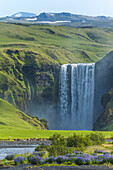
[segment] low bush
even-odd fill
[[[77,157],[79,158],[75,159],[75,164],[80,165],[84,165],[85,163],[85,158],[81,157]]]
[[[46,151],[41,151],[39,152],[33,152],[33,154],[31,155],[42,157],[45,155]]]
[[[44,151],[49,148],[50,145],[45,143],[42,143],[42,144],[36,147],[35,150],[36,151]]]
[[[49,157],[45,159],[45,163],[50,163],[50,164],[54,162],[55,160],[55,158],[53,157]]]
[[[15,165],[23,164],[26,159],[25,157],[19,156],[21,157],[16,157],[14,160]]]
[[[59,134],[56,133],[51,137],[48,139],[51,140],[52,144],[47,150],[49,151],[50,156],[54,156],[55,158],[55,156],[64,155],[68,153],[67,142],[67,141],[64,137]]]
[[[104,143],[105,141],[105,135],[102,133],[91,133],[85,136],[91,139],[89,140],[91,140],[93,145],[99,145]]]
[[[13,160],[15,156],[16,155],[8,155],[4,158],[8,160]]]
[[[57,157],[55,161],[59,164],[66,162],[68,159],[68,157],[64,156],[61,156]]]
[[[70,136],[67,138],[67,146],[70,147],[83,147],[92,145],[92,143],[89,137],[88,137],[81,135],[74,134]]]
[[[42,165],[43,163],[43,159],[41,157],[33,155],[30,155],[28,158],[29,163],[33,164],[37,164]]]

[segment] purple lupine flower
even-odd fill
[[[38,152],[36,151],[31,154],[32,155],[42,157],[45,155],[46,151],[42,151]]]
[[[94,153],[104,153],[106,151],[99,150],[95,150]]]
[[[8,155],[4,158],[8,160],[13,160],[15,156],[16,155]]]
[[[45,144],[46,146],[50,146],[50,144],[46,143]]]
[[[81,157],[77,157],[75,160],[75,163],[78,165],[84,165],[85,163],[85,158]]]
[[[45,159],[45,163],[53,163],[55,160],[55,158],[51,156],[51,157]]]
[[[82,157],[87,158],[91,156],[92,155],[87,154],[83,154],[85,155],[82,155]]]
[[[21,156],[20,157],[16,157],[14,160],[15,165],[21,164],[25,162],[24,161],[27,159]]]
[[[74,151],[75,154],[83,154],[83,152],[81,151]]]
[[[64,155],[65,156],[60,156],[55,159],[55,161],[59,164],[66,162],[68,159],[68,157]]]
[[[105,155],[110,155],[110,153],[105,151],[104,154]]]
[[[31,154],[28,158],[28,161],[32,164],[40,164],[41,165],[44,161],[41,157],[32,155]]]
[[[75,157],[75,154],[74,154],[68,153],[70,154],[66,154],[66,157]]]
[[[90,158],[85,158],[85,163],[86,165],[90,165],[92,162]]]
[[[97,156],[97,153],[93,153],[92,156]]]

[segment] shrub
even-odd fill
[[[79,158],[75,159],[75,163],[78,165],[84,165],[85,163],[85,158],[81,157],[77,157]]]
[[[64,155],[68,153],[68,150],[66,146],[58,145],[52,145],[48,150],[50,156],[54,156],[55,158],[55,156]]]
[[[52,163],[56,160],[55,159],[54,157],[50,157],[45,159],[45,163]]]
[[[105,135],[102,133],[90,133],[90,134],[85,136],[89,137],[92,142],[93,145],[99,145],[104,143],[105,141]]]
[[[87,165],[91,165],[92,163],[91,159],[89,158],[85,158],[85,164]]]
[[[21,164],[25,162],[24,161],[27,159],[21,156],[20,157],[16,157],[14,160],[15,165]]]
[[[67,146],[67,142],[65,138],[59,134],[56,133],[51,137],[48,139],[52,141],[52,145],[60,145]]]
[[[43,160],[43,159],[38,156],[31,155],[28,157],[28,161],[32,164],[37,164],[42,165],[44,161]]]
[[[65,155],[70,158],[71,157],[75,157],[75,154],[74,154],[69,153]]]
[[[112,165],[113,163],[113,157],[110,157],[109,161]]]
[[[95,150],[94,153],[97,153],[101,154],[105,152],[106,151],[99,150]]]
[[[47,149],[49,152],[50,156],[55,156],[64,155],[68,153],[67,142],[65,138],[59,134],[55,133],[52,137],[48,138],[52,141],[52,145]]]
[[[83,152],[81,151],[74,151],[75,154],[83,154]]]
[[[67,157],[65,156],[61,156],[57,157],[55,161],[59,164],[63,163],[67,161]]]
[[[47,149],[48,147],[49,149],[49,144],[42,143],[42,144],[36,147],[35,150],[36,151],[43,151]]]
[[[74,134],[70,136],[67,138],[67,146],[70,147],[81,147],[90,146],[92,143],[89,137],[88,137],[81,135]]]
[[[46,152],[45,151],[42,151],[38,152],[33,152],[33,154],[31,155],[42,157],[44,156]]]
[[[16,155],[8,155],[4,158],[8,160],[13,160],[15,156]]]

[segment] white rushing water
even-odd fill
[[[92,64],[66,64],[61,66],[60,74],[59,91],[59,105],[61,121],[61,129],[68,129],[87,130],[92,130],[93,126],[93,115],[94,95],[94,78],[95,64],[91,63]]]

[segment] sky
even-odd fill
[[[112,16],[113,18],[113,0],[0,0],[0,17],[9,16],[18,12],[32,12],[38,14],[42,12],[69,12],[75,14],[79,14],[93,16]]]

